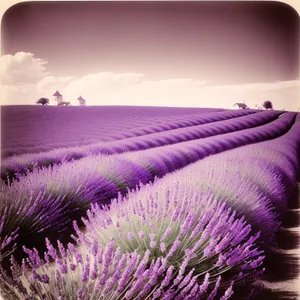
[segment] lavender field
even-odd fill
[[[171,128],[193,125],[193,121],[199,114],[220,111],[224,109],[207,109],[201,108],[197,109],[185,108],[168,108],[148,107],[144,109],[128,106],[112,107],[108,106],[104,107],[86,107],[83,109],[75,106],[70,107],[66,110],[56,106],[50,106],[46,108],[38,106],[1,106],[2,132],[2,157],[18,154],[31,153],[36,153],[57,148],[91,144],[103,141],[111,141],[139,135],[146,133],[155,124],[167,123],[166,126],[174,126]],[[162,126],[161,131],[167,129]],[[139,130],[140,134],[136,131]]]
[[[294,252],[300,249],[295,232],[299,225],[300,147],[300,115],[296,113],[271,110],[235,110],[192,108],[146,107],[67,107],[3,106],[1,110],[2,130],[1,153],[0,236],[0,295],[6,300],[15,300],[164,299],[299,299],[295,288],[283,288],[297,277],[298,260]]]

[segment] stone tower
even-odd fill
[[[77,98],[79,105],[80,106],[86,106],[86,101],[84,98],[83,99],[81,95],[79,98]]]
[[[62,101],[63,103],[63,96],[58,92],[60,91],[56,91],[53,95],[52,100],[52,104],[55,105],[59,105]]]

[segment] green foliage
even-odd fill
[[[273,106],[271,101],[265,101],[262,105],[266,110],[269,109],[273,109]]]
[[[49,104],[49,99],[47,98],[43,98],[45,97],[39,99],[35,102],[38,104],[47,105]]]

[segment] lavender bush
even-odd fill
[[[20,268],[12,260],[13,279],[2,287],[6,294],[10,293],[15,297],[6,299],[21,299],[26,297],[33,299],[142,299],[149,297],[153,299],[212,299],[216,297],[227,300],[233,293],[233,284],[250,283],[264,271],[262,264],[264,257],[263,252],[256,247],[255,242],[260,234],[250,236],[251,227],[242,219],[236,219],[234,211],[210,197],[205,198],[190,194],[180,189],[175,181],[163,186],[158,182],[156,186],[143,186],[140,191],[130,193],[123,202],[120,198],[113,201],[110,210],[99,209],[99,205],[94,205],[86,223],[88,231],[84,234],[75,226],[80,247],[76,248],[69,243],[67,250],[60,244],[57,250],[47,241],[48,251],[42,259],[35,250],[25,249],[29,256],[28,263],[31,270],[25,264]],[[55,264],[48,264],[51,258],[55,260]]]
[[[7,235],[5,231],[4,225],[6,225],[6,221],[8,213],[6,212],[10,209],[8,208],[7,207],[5,211],[0,211],[1,212],[0,217],[1,215],[0,222],[0,266],[2,261],[8,257],[16,250],[17,246],[15,242],[18,236],[17,230],[15,231],[9,232]]]
[[[24,255],[22,248],[23,244],[29,247],[37,247],[44,246],[43,240],[47,236],[53,240],[57,239],[64,232],[68,230],[67,224],[69,220],[65,213],[67,204],[63,204],[63,197],[60,196],[56,198],[51,196],[46,196],[44,191],[42,191],[34,197],[32,193],[26,196],[22,194],[22,191],[14,191],[8,188],[3,185],[1,189],[0,202],[0,213],[1,217],[0,230],[0,265],[7,270],[9,267],[9,256],[12,252],[19,261],[20,261]]]
[[[10,187],[6,187],[1,195],[0,210],[6,218],[5,228],[0,233],[1,240],[9,237],[13,232],[18,232],[18,250],[16,256],[19,261],[22,256],[22,252],[20,252],[20,246],[25,245],[28,247],[36,247],[43,252],[43,241],[46,236],[53,241],[59,238],[67,242],[72,230],[72,220],[80,220],[92,203],[99,202],[103,205],[120,193],[125,193],[128,188],[132,189],[141,182],[146,184],[151,178],[151,174],[145,169],[129,161],[104,157],[98,157],[88,161],[84,160],[78,161],[77,165],[70,163],[66,163],[62,169],[58,166],[51,169],[38,170],[33,176],[27,176],[18,182],[13,183]],[[3,263],[7,266],[7,259]]]

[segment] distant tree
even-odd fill
[[[36,101],[37,104],[48,105],[49,103],[49,99],[47,98],[41,98]]]
[[[271,101],[265,101],[262,105],[266,110],[269,109],[273,109],[273,106]]]

